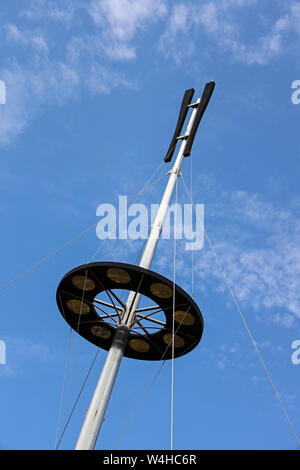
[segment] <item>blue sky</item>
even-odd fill
[[[300,105],[292,102],[292,83],[300,78],[300,1],[255,0],[177,1],[153,0],[23,1],[0,2],[0,79],[6,83],[6,104],[0,104],[1,287],[89,226],[97,222],[96,209],[100,203],[117,204],[119,194],[130,197],[141,189],[160,164],[170,143],[184,90],[193,87],[199,97],[206,82],[215,79],[216,89],[197,134],[192,153],[193,199],[205,207],[205,226],[297,434],[300,435],[299,365],[291,363],[293,341],[300,339],[300,258],[299,131]],[[175,361],[174,424],[174,449],[294,449],[298,446],[279,406],[206,242],[202,250],[194,252],[194,296],[203,314],[205,326],[202,342],[189,354]],[[0,446],[4,449],[54,449],[58,424],[66,421],[95,353],[95,347],[69,331],[58,310],[55,298],[57,284],[67,271],[88,261],[100,244],[94,229],[1,292],[1,316],[0,339],[6,343],[6,364],[0,364],[1,396]],[[100,449],[170,449],[171,364],[166,362],[147,394],[142,389],[162,364],[124,359],[96,448]],[[106,353],[102,350],[61,443],[63,449],[73,449]],[[107,240],[95,259],[134,263],[142,242]],[[184,241],[178,241],[176,282],[191,293],[191,253],[183,250]],[[152,268],[172,279],[173,242],[161,241]],[[146,192],[139,201],[147,204],[159,202],[167,178],[162,178],[151,194]],[[191,158],[183,161],[182,174],[190,186]],[[178,186],[178,198],[181,203],[188,202],[182,183]],[[158,175],[168,172],[170,165],[164,164]],[[63,403],[59,412],[64,382]]]

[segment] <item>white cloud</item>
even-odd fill
[[[300,304],[299,291],[300,275],[299,218],[287,208],[276,206],[259,195],[239,191],[230,195],[223,195],[223,210],[221,201],[218,202],[218,207],[211,212],[215,214],[221,211],[229,216],[222,225],[223,231],[221,235],[211,229],[209,235],[215,245],[215,249],[235,295],[243,307],[249,307],[254,309],[259,313],[274,309],[272,318],[275,323],[291,327],[295,318],[300,318]],[[198,270],[198,275],[203,283],[209,283],[210,288],[225,291],[226,287],[225,283],[210,252],[206,241],[206,248],[200,252],[200,262]],[[210,219],[210,204],[206,209],[206,219]]]
[[[259,6],[255,0],[218,0],[216,1],[205,1],[200,4],[189,2],[176,4],[172,9],[166,29],[159,41],[159,47],[168,57],[172,57],[178,64],[185,56],[182,51],[183,44],[188,46],[188,54],[192,54],[195,50],[201,49],[201,34],[205,33],[211,41],[209,47],[214,46],[215,50],[227,51],[231,53],[235,60],[249,65],[256,64],[262,65],[267,63],[273,58],[284,52],[285,38],[290,34],[300,34],[300,1],[289,2],[286,6],[285,11],[266,32],[258,37],[254,36],[252,41],[243,41],[243,32],[252,27],[244,19],[238,23],[236,19],[237,9],[254,7],[257,11]],[[251,28],[255,31],[259,21]]]
[[[13,52],[6,65],[0,71],[0,75],[6,86],[6,104],[1,107],[0,138],[0,144],[10,144],[15,136],[24,131],[31,120],[39,111],[43,105],[51,103],[62,103],[69,99],[79,95],[84,88],[93,94],[107,94],[113,89],[119,87],[132,87],[131,83],[120,72],[113,70],[106,63],[101,63],[98,50],[94,43],[89,44],[89,41],[79,40],[69,40],[69,34],[60,47],[59,54],[55,54],[53,59],[52,50],[47,43],[47,33],[42,29],[37,30],[21,28],[14,24],[8,23],[2,26],[7,47],[12,47]],[[53,47],[57,46],[52,40],[48,42]]]
[[[225,9],[227,9],[232,6],[242,7],[245,6],[255,4],[257,3],[257,0],[221,0],[220,3],[220,8]]]
[[[1,108],[0,139],[0,144],[10,144],[15,136],[24,131],[31,120],[39,111],[42,105],[54,103],[62,103],[69,99],[79,95],[84,88],[93,94],[108,94],[112,89],[120,87],[132,87],[132,84],[119,73],[92,63],[88,64],[85,70],[78,64],[70,64],[58,61],[51,61],[47,59],[37,63],[33,63],[29,68],[14,63],[0,72],[2,78],[6,84],[7,95],[6,104]]]
[[[237,299],[244,315],[251,315],[259,321],[269,322],[288,328],[293,327],[300,318],[300,298],[299,294],[300,276],[300,226],[299,199],[284,202],[274,200],[260,194],[241,191],[228,192],[217,186],[216,182],[206,177],[202,177],[194,183],[194,202],[203,202],[205,209],[205,228],[234,294]],[[204,248],[193,253],[194,261],[194,292],[196,297],[210,293],[217,293],[229,309],[235,308],[224,279],[211,250],[208,242],[205,237]],[[191,293],[191,253],[184,250],[185,240],[177,241],[177,283]],[[158,271],[165,269],[164,275],[170,275],[170,267],[166,260],[172,256],[172,248],[160,245],[159,260],[154,261]],[[197,187],[201,187],[201,195],[197,195]]]
[[[174,6],[168,20],[167,28],[160,38],[158,45],[159,50],[164,53],[167,57],[171,57],[178,65],[184,57],[185,58],[194,53],[194,44],[187,33],[189,31],[189,27],[193,22],[192,17],[192,11],[189,4],[178,4]]]
[[[1,112],[0,135],[0,143],[5,144],[9,143],[13,137],[24,129],[33,112],[32,108],[29,106],[27,81],[24,75],[17,66],[13,66],[11,70],[7,69],[1,71],[1,75],[6,84],[7,90],[7,98],[5,106],[2,107]]]
[[[189,13],[189,9],[186,5],[182,4],[181,4],[174,6],[172,13],[169,19],[169,25],[170,33],[175,34],[184,31],[186,31]]]
[[[93,0],[87,7],[87,10],[94,22],[98,28],[98,37],[101,38],[102,49],[112,60],[129,60],[136,57],[135,47],[130,44],[138,32],[143,31],[151,24],[164,17],[168,13],[164,0],[145,0],[142,2],[138,0]]]
[[[74,17],[76,10],[84,5],[78,0],[59,0],[53,1],[51,0],[46,2],[43,0],[32,0],[27,7],[27,8],[20,11],[20,16],[29,20],[34,21],[43,19],[49,21],[54,21],[66,24],[69,24]]]
[[[29,68],[19,65],[14,61],[10,66],[1,70],[1,76],[6,83],[7,93],[6,105],[1,108],[2,117],[0,125],[0,143],[5,144],[10,143],[15,136],[24,130],[41,105],[47,103],[60,102],[71,96],[78,84],[78,78],[75,71],[73,71],[64,64],[59,62],[53,63],[47,59],[36,64],[33,63]]]
[[[123,44],[111,42],[108,44],[103,44],[103,49],[107,56],[113,60],[117,61],[122,60],[130,60],[135,58],[136,56],[136,52],[134,47],[130,46],[127,44]]]
[[[60,103],[79,95],[83,89],[93,94],[106,94],[119,87],[135,88],[136,84],[126,78],[123,73],[113,67],[112,62],[133,60],[136,56],[136,48],[131,43],[137,33],[144,30],[149,25],[166,15],[167,9],[163,0],[146,0],[142,2],[135,0],[92,0],[88,2],[65,0],[44,3],[40,0],[32,0],[26,9],[21,10],[19,14],[22,19],[22,28],[19,24],[7,23],[2,28],[2,36],[5,41],[4,45],[11,48],[6,64],[0,71],[1,79],[5,81],[7,93],[6,105],[1,108],[3,118],[0,124],[0,144],[10,144],[14,137],[23,131],[42,106],[49,103]],[[89,34],[82,33],[82,25],[76,14],[81,10],[90,20],[91,26]],[[58,43],[51,22],[69,25],[60,34]],[[70,27],[73,22],[77,27],[75,35],[71,33]]]
[[[221,26],[220,23],[218,13],[218,8],[216,4],[212,2],[202,4],[204,5],[198,10],[194,11],[193,17],[196,24],[200,24],[208,33],[216,33]]]
[[[40,363],[45,364],[56,359],[56,353],[46,344],[32,340],[31,338],[26,338],[15,336],[5,336],[4,339],[6,346],[6,364],[1,366],[0,371],[0,375],[4,375],[12,378],[23,371],[26,363],[30,363],[30,367],[32,367],[32,361],[36,364]]]
[[[85,78],[85,83],[87,87],[92,93],[97,94],[99,93],[104,94],[108,94],[111,90],[120,86],[127,87],[132,87],[132,84],[128,81],[119,73],[108,70],[104,67],[100,65],[94,64],[91,67],[89,72]]]
[[[9,23],[4,25],[4,29],[6,33],[6,39],[8,43],[13,44],[24,46],[30,46],[34,49],[39,53],[47,54],[48,49],[45,38],[42,33],[34,33],[30,30],[21,30],[14,24]]]
[[[88,10],[94,21],[101,26],[106,25],[109,29],[108,34],[121,41],[130,41],[138,31],[145,28],[145,26],[148,22],[152,22],[162,17],[166,14],[167,10],[164,0],[143,0],[142,2],[138,0],[93,0],[89,6]]]
[[[286,313],[282,314],[279,314],[279,313],[274,316],[274,323],[278,324],[279,326],[281,325],[287,328],[290,328],[294,326],[295,324],[295,317],[292,315]]]
[[[120,61],[131,61],[137,58],[138,48],[137,35],[143,33],[159,21],[165,21],[166,27],[158,42],[160,51],[178,64],[185,58],[203,50],[199,45],[204,33],[209,39],[208,50],[212,45],[215,50],[228,51],[236,60],[248,64],[264,64],[282,52],[285,39],[292,33],[300,34],[300,1],[292,0],[282,9],[283,13],[273,22],[273,26],[252,43],[243,42],[242,37],[241,25],[236,22],[237,12],[242,12],[244,8],[256,8],[259,4],[254,0],[223,0],[195,2],[180,2],[172,4],[168,12],[166,0],[98,0],[80,1],[65,0],[44,2],[39,0],[29,2],[27,7],[19,12],[22,24],[7,23],[2,27],[1,34],[3,40],[2,47],[10,48],[7,54],[7,61],[0,71],[1,80],[6,80],[7,90],[7,104],[1,108],[3,115],[0,125],[0,143],[9,143],[18,134],[23,131],[40,108],[47,103],[60,102],[78,95],[83,87],[91,93],[108,93],[116,87],[137,87],[115,67],[120,66]],[[83,30],[82,15],[89,22],[89,30]],[[55,27],[60,29],[57,38]]]

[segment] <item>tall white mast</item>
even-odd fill
[[[137,287],[135,291],[129,289],[129,295],[120,315],[108,353],[88,410],[75,447],[76,450],[93,450],[95,446],[101,426],[104,420],[106,410],[123,356],[128,343],[132,328],[136,320],[137,311],[141,296],[140,291]],[[150,267],[153,259],[174,190],[184,157],[190,155],[192,144],[199,124],[214,89],[214,82],[208,82],[205,87],[202,97],[197,99],[194,103],[190,104],[194,89],[186,90],[181,107],[176,129],[168,152],[165,158],[166,163],[171,160],[177,141],[181,140],[181,144],[174,164],[169,173],[168,181],[160,204],[145,248],[139,266],[146,271]],[[180,135],[189,108],[193,109],[184,134]],[[201,332],[200,337],[204,328],[200,327]],[[74,303],[70,310],[74,310]],[[79,302],[76,299],[70,302]],[[85,287],[80,286],[84,292]],[[62,305],[62,313],[64,313]]]
[[[130,291],[126,304],[126,308],[109,351],[97,385],[82,427],[75,449],[78,450],[93,450],[95,446],[100,429],[116,378],[127,342],[129,330],[135,319],[135,312],[138,307],[140,296]],[[152,226],[148,241],[143,253],[139,266],[149,268],[153,259],[162,228],[173,193],[180,170],[188,137],[196,116],[198,104],[201,102],[198,98],[192,113],[184,135],[174,164],[169,177],[159,208]]]

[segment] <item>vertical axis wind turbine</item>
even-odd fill
[[[213,80],[205,85],[202,97],[191,103],[195,89],[186,90],[182,102],[175,131],[164,161],[171,162],[177,142],[182,141],[173,167],[170,171],[168,181],[146,245],[139,266],[115,262],[95,262],[79,266],[67,273],[62,279],[57,289],[57,303],[60,311],[66,321],[74,330],[91,343],[109,351],[76,444],[75,450],[93,450],[95,446],[120,365],[123,356],[143,360],[164,360],[182,356],[194,349],[201,339],[204,325],[200,310],[192,298],[181,288],[172,281],[149,269],[152,261],[184,157],[190,156],[192,146],[198,127],[214,90],[215,84]],[[192,112],[184,135],[180,134],[190,107]],[[123,302],[115,290],[119,289],[128,291],[127,301]],[[143,296],[152,305],[142,308],[138,307]],[[175,323],[177,332],[172,331]]]

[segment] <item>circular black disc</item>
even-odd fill
[[[203,331],[203,320],[200,310],[194,301],[185,291],[168,279],[150,270],[129,264],[113,262],[98,262],[82,265],[68,272],[62,279],[58,287],[56,299],[60,311],[67,323],[83,337],[97,346],[109,350],[125,302],[130,291],[138,293],[147,298],[152,305],[137,309],[136,321],[131,330],[124,356],[137,359],[150,360],[162,360],[184,355],[193,349],[200,341]],[[174,354],[172,354],[173,308],[174,310]],[[126,291],[123,300],[116,294],[115,289]],[[102,293],[102,300],[96,299]],[[106,294],[106,301],[103,300],[103,294]],[[154,316],[160,314],[159,320]]]

